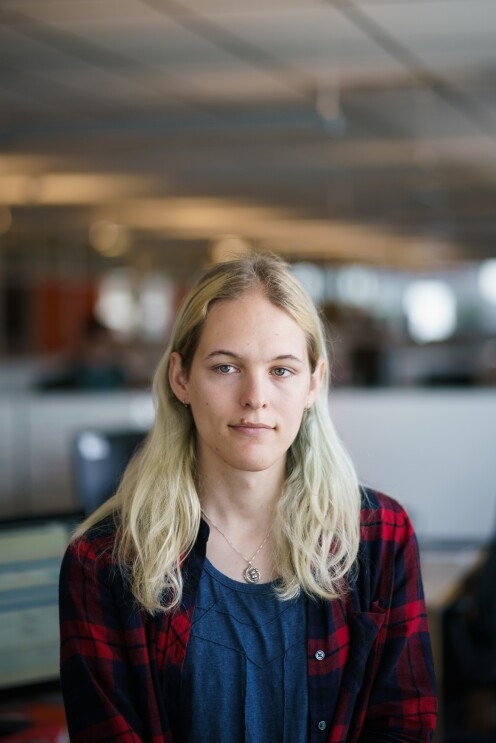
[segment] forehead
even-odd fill
[[[259,291],[249,291],[235,299],[221,300],[214,303],[207,315],[200,338],[200,346],[229,340],[234,350],[239,347],[268,345],[272,344],[279,349],[281,345],[291,346],[300,349],[300,353],[304,353],[307,345],[305,333],[294,318],[287,311],[271,302],[266,296]]]

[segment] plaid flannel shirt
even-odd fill
[[[330,601],[310,599],[307,603],[307,668],[310,709],[308,743],[418,743],[431,740],[437,708],[433,668],[416,539],[409,518],[397,502],[372,490],[364,491],[361,513],[361,543],[357,573],[346,598]],[[185,590],[180,611],[152,616],[138,607],[110,553],[115,529],[109,519],[91,530],[78,543],[70,545],[62,563],[60,584],[61,682],[72,743],[101,743],[105,741],[133,743],[180,743],[179,696],[182,665],[186,654],[198,583],[204,560],[209,530],[206,522],[202,522],[195,547],[184,563]]]

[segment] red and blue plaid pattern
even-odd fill
[[[431,740],[437,709],[434,676],[416,540],[410,521],[400,505],[384,495],[365,489],[361,515],[361,546],[357,569],[345,599],[326,602],[311,598],[307,603],[307,666],[310,706],[309,743],[418,743]],[[184,563],[185,590],[181,609],[173,614],[152,616],[137,606],[118,567],[111,560],[114,526],[111,519],[94,528],[77,543],[69,546],[62,565],[60,583],[61,681],[72,743],[124,742],[129,743],[180,743],[179,694],[182,664],[186,654],[196,592],[206,550],[208,527],[203,521],[195,547]]]

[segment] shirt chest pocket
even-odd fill
[[[350,637],[349,653],[343,679],[344,686],[350,691],[356,693],[371,682],[381,658],[386,629],[386,611],[377,604],[373,604],[370,612],[351,612],[349,619]]]

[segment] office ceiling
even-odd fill
[[[212,250],[242,241],[280,251],[292,260],[309,259],[342,263],[353,262],[427,269],[496,256],[496,2],[489,0],[141,0],[0,0],[0,230],[3,249],[61,256],[96,254],[93,245],[110,260],[159,261],[171,269],[204,264]]]

